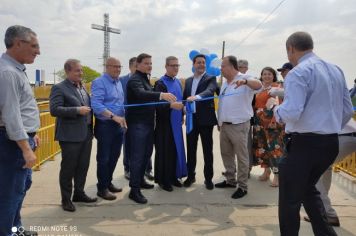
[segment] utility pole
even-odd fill
[[[53,85],[55,85],[56,81],[56,72],[54,68],[53,74],[54,78],[53,79]]]
[[[95,24],[92,24],[91,27],[93,29],[104,31],[104,43],[103,62],[103,70],[105,73],[106,67],[106,61],[110,56],[110,37],[109,33],[120,34],[122,30],[110,27],[109,26],[109,15],[110,14],[106,13],[104,15],[104,26],[99,25]]]

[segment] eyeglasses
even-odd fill
[[[180,65],[178,64],[174,64],[170,65],[167,66],[171,67],[180,67]]]
[[[107,65],[109,68],[109,66],[117,69],[120,69],[124,66],[118,65]]]

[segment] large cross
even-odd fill
[[[92,24],[91,27],[93,29],[104,31],[104,44],[103,63],[103,67],[104,67],[103,71],[105,72],[106,68],[106,60],[109,58],[110,54],[110,37],[109,33],[121,34],[121,30],[119,29],[109,27],[109,15],[110,14],[106,13],[104,15],[104,26],[99,25],[95,24]]]

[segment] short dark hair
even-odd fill
[[[139,54],[137,57],[137,61],[136,59],[137,63],[141,63],[144,59],[148,58],[152,58],[152,56],[148,54],[144,53]]]
[[[13,25],[15,26],[10,26],[6,31],[4,41],[5,45],[7,49],[11,48],[13,46],[14,40],[15,38],[19,38],[23,40],[30,41],[31,39],[31,35],[36,36],[37,36],[36,33],[29,28],[19,25]]]
[[[204,60],[206,60],[206,56],[203,54],[197,54],[193,59],[193,64],[195,64],[196,60],[196,59],[200,57],[200,58],[204,58]]]
[[[232,65],[235,70],[238,70],[238,61],[236,57],[231,55],[225,57],[227,58],[229,63]]]
[[[313,40],[310,34],[306,32],[298,31],[300,32],[296,32],[289,36],[286,42],[286,47],[290,46],[300,51],[305,51],[313,49]]]
[[[137,57],[133,57],[129,59],[129,66],[131,66],[137,61]]]
[[[273,75],[273,82],[277,82],[277,74],[276,70],[275,70],[271,67],[266,67],[262,69],[261,74],[260,80],[262,81],[262,75],[265,70],[266,70],[272,73]]]
[[[168,65],[168,63],[172,60],[178,60],[178,58],[174,56],[168,56],[166,59],[166,65]]]
[[[74,64],[79,64],[80,62],[79,60],[75,59],[67,59],[64,65],[64,68],[65,72],[71,71]]]

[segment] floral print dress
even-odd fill
[[[253,139],[253,143],[252,147],[254,156],[255,156],[262,167],[270,167],[275,174],[279,173],[278,172],[278,159],[283,156],[284,144],[283,140],[284,134],[284,125],[277,123],[274,116],[273,111],[266,108],[267,100],[272,97],[268,93],[272,87],[276,87],[279,85],[274,83],[270,86],[264,88],[260,93],[256,94],[254,109],[254,118]]]

